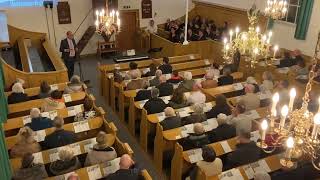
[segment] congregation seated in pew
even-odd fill
[[[189,136],[181,140],[181,144],[182,144],[184,150],[194,149],[196,148],[200,148],[205,145],[209,144],[209,139],[207,135],[206,133],[205,135],[205,130],[203,124],[199,123],[195,123],[193,127],[193,129],[194,133],[190,133]]]
[[[77,122],[91,119],[95,117],[96,117],[96,111],[94,109],[94,104],[93,100],[87,97],[84,99],[83,106],[83,110],[84,108],[83,112],[79,112],[74,118],[74,122]]]
[[[127,85],[126,90],[130,90],[141,89],[143,88],[145,83],[146,83],[146,80],[142,79],[139,77],[139,73],[136,72],[138,71],[133,71],[130,76],[131,76],[131,80]]]
[[[150,86],[158,86],[160,83],[160,78],[162,75],[163,74],[161,70],[160,69],[156,70],[155,75],[155,77],[153,79],[149,80]]]
[[[208,132],[208,137],[209,135],[210,142],[216,142],[221,141],[223,140],[232,138],[236,136],[236,129],[234,125],[233,124],[229,124],[228,121],[227,116],[224,114],[219,114],[217,117],[217,121],[218,125],[217,128],[213,129],[212,131]]]
[[[44,142],[44,146],[48,149],[50,149],[66,145],[73,143],[76,141],[75,133],[70,131],[68,131],[63,129],[64,122],[63,118],[57,116],[53,121],[54,130],[55,131],[45,137]]]
[[[174,70],[171,75],[170,79],[167,80],[169,83],[176,84],[180,83],[183,79],[179,74],[180,73],[176,70]]]
[[[163,74],[171,74],[173,70],[173,69],[169,62],[169,58],[167,57],[163,57],[163,64],[162,64],[157,68],[160,70],[161,70]]]
[[[191,105],[196,104],[202,104],[206,102],[206,98],[205,94],[203,94],[201,90],[202,88],[201,84],[197,82],[193,84],[192,91],[191,91],[189,96],[187,98],[187,104]]]
[[[200,123],[206,121],[207,119],[206,114],[204,112],[204,108],[205,104],[203,103],[196,103],[191,106],[191,108],[193,111],[190,116],[189,116],[182,118],[182,125],[192,124],[196,123]]]
[[[50,86],[47,81],[42,81],[40,85],[40,91],[38,97],[40,99],[46,98],[50,96],[51,92],[52,91]]]
[[[32,108],[30,112],[30,114],[31,122],[25,125],[26,126],[30,127],[33,131],[37,131],[45,129],[50,128],[53,126],[53,121],[50,119],[46,117],[42,117],[41,114],[40,110],[37,108]]]
[[[175,88],[173,92],[172,97],[169,101],[168,106],[173,107],[171,108],[177,109],[182,108],[188,106],[188,105],[185,98],[184,93],[184,89],[180,88]]]
[[[25,92],[24,94],[24,89],[22,84],[18,82],[16,83],[12,86],[12,92],[8,97],[8,104],[14,104],[16,103],[28,101],[29,99],[28,95]]]
[[[215,77],[213,73],[210,71],[209,71],[205,74],[204,78],[206,79],[202,81],[201,84],[203,89],[205,89],[214,88],[218,86],[218,84],[216,80],[214,80],[214,76]]]
[[[157,89],[159,89],[159,97],[172,95],[173,93],[174,88],[172,84],[168,82],[167,81],[165,75],[161,75],[159,78],[159,83],[160,81],[159,85],[156,86]]]
[[[28,127],[21,127],[19,131],[17,137],[17,141],[15,145],[11,148],[10,154],[11,158],[22,157],[28,153],[36,153],[42,150],[38,142],[34,139],[35,135],[34,131]]]
[[[260,88],[259,86],[261,92],[272,91],[274,87],[273,76],[271,72],[267,71],[265,71],[264,73],[263,71],[262,80],[263,80],[261,86],[260,84]]]
[[[164,131],[167,130],[177,128],[181,126],[182,125],[181,120],[182,119],[178,116],[177,115],[175,111],[172,107],[166,107],[164,110],[165,118],[164,120],[160,122],[161,126],[162,126]]]
[[[212,118],[216,118],[220,113],[227,115],[231,115],[231,109],[227,102],[227,101],[226,97],[222,94],[220,94],[215,97],[215,106],[206,113],[206,115],[208,119]]]
[[[58,155],[59,159],[51,163],[50,164],[49,171],[54,175],[59,175],[63,174],[68,173],[77,169],[81,168],[81,164],[77,156],[74,155],[74,151],[69,147],[62,147],[62,148],[58,150]]]
[[[241,131],[243,131],[250,132],[252,128],[252,121],[253,119],[249,117],[245,114],[246,110],[245,105],[240,103],[238,103],[234,109],[233,108],[231,119],[229,119],[229,123],[235,126],[236,128],[237,135],[239,135]]]
[[[64,90],[64,94],[68,94],[73,93],[85,91],[87,87],[86,86],[82,81],[81,83],[80,77],[77,75],[73,75],[70,80],[70,82],[69,82]]]
[[[15,171],[12,177],[13,180],[25,180],[42,179],[47,178],[48,176],[44,165],[40,163],[34,163],[34,155],[33,157],[32,153],[27,153],[23,156],[22,161],[21,167],[19,170]]]
[[[223,168],[222,160],[220,158],[216,157],[216,153],[215,153],[214,149],[209,146],[206,146],[202,147],[202,154],[203,160],[200,161],[196,163],[197,167],[201,169],[205,174],[207,176],[213,176],[221,173]]]
[[[151,90],[148,89],[149,85],[150,85],[148,81],[146,81],[142,89],[138,91],[134,99],[136,101],[140,101],[148,99],[152,98],[151,97]]]
[[[141,76],[141,72],[138,68],[138,64],[134,62],[130,62],[129,65],[130,70],[128,72],[125,76],[125,79],[135,79],[131,76],[134,75],[134,77],[140,78]]]
[[[188,92],[192,91],[193,86],[195,82],[194,81],[192,78],[193,77],[191,72],[187,71],[183,73],[183,80],[179,85],[177,89],[179,89],[178,91],[182,93]]]
[[[227,85],[235,83],[234,82],[233,76],[231,76],[231,69],[229,68],[224,68],[223,71],[223,75],[218,78],[218,85],[220,86]]]
[[[162,112],[167,106],[164,101],[160,98],[159,97],[159,90],[156,88],[152,88],[151,91],[151,98],[147,101],[143,107],[147,112],[149,114],[153,114]]]
[[[107,143],[108,142],[107,138],[108,138],[107,134],[105,132],[101,131],[102,132],[99,132],[96,138],[96,142],[98,142],[93,146],[92,151],[90,151],[87,155],[85,162],[85,166],[90,166],[95,164],[99,164],[101,163],[110,161],[116,158],[117,158],[117,153],[114,148]]]
[[[63,97],[62,92],[58,91],[59,90],[55,90],[51,92],[50,97],[44,99],[44,103],[42,104],[41,111],[43,112],[47,112],[55,110],[62,109],[66,107],[65,104]]]
[[[238,102],[244,105],[246,110],[249,111],[249,110],[258,109],[256,108],[260,107],[260,100],[259,96],[255,93],[254,94],[255,88],[255,86],[251,84],[246,84],[244,89],[245,91],[245,95],[240,98]]]

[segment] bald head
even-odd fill
[[[254,93],[255,87],[255,86],[251,84],[247,84],[245,87],[245,92],[248,93]]]
[[[128,154],[125,154],[121,156],[119,166],[120,164],[120,169],[129,169],[133,164],[134,166],[134,161],[132,159]]]
[[[79,180],[80,179],[77,173],[72,173],[68,176],[67,180]]]
[[[174,116],[176,115],[174,109],[172,107],[168,107],[164,109],[165,116],[169,117]]]
[[[166,81],[166,76],[165,75],[161,75],[159,78],[160,83],[165,83]]]

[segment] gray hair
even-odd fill
[[[166,107],[164,110],[165,116],[169,117],[174,116],[175,116],[175,110],[171,107]]]
[[[204,112],[204,108],[205,104],[199,103],[195,103],[197,104],[192,105],[191,109],[193,110],[195,114],[203,114]]]
[[[160,69],[156,70],[155,75],[155,76],[159,78],[162,74],[162,72]]]
[[[37,108],[32,108],[30,111],[30,117],[32,118],[36,118],[40,117],[40,110]]]
[[[81,82],[80,77],[77,75],[73,75],[70,80],[70,83],[73,84],[80,84]]]
[[[155,88],[152,88],[151,91],[151,97],[154,98],[158,97],[160,93],[159,90],[160,89]]]
[[[12,92],[15,93],[24,93],[24,91],[23,87],[21,83],[15,83],[12,87]]]
[[[192,73],[188,71],[186,71],[185,73],[184,71],[183,78],[186,80],[192,80]]]

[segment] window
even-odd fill
[[[288,4],[288,9],[287,13],[283,19],[281,20],[283,21],[291,23],[296,24],[297,20],[298,13],[300,6],[300,2],[303,0],[287,0]]]
[[[4,8],[17,7],[30,7],[39,6],[43,6],[43,4],[44,0],[0,0],[0,8]],[[53,0],[53,2],[55,2],[58,0]]]

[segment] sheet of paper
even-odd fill
[[[96,166],[91,166],[86,169],[89,177],[89,180],[94,180],[102,178],[102,174],[100,168],[100,166],[98,165],[94,165]]]
[[[171,74],[165,74],[165,76],[167,80],[171,78]]]
[[[93,138],[89,140],[84,143],[84,149],[86,153],[92,151],[92,149],[94,145],[95,143],[96,145],[96,140],[97,139]]]
[[[234,89],[237,90],[242,90],[244,88],[242,84],[241,83],[237,83],[233,85]]]
[[[139,101],[141,109],[143,107],[148,100],[142,100],[144,101]]]
[[[74,109],[77,114],[83,112],[82,108],[83,110],[82,106],[84,105],[80,104],[82,105],[78,105],[74,106]]]
[[[55,109],[54,111],[50,111],[49,114],[51,120],[55,120],[53,119],[58,116],[58,113]]]
[[[272,93],[270,91],[266,91],[262,93],[259,93],[259,96],[260,100],[269,99],[272,97]]]
[[[46,136],[46,134],[45,130],[38,130],[40,131],[36,131],[36,136],[34,136],[34,138],[37,142],[41,142],[44,141],[44,140]]]
[[[68,117],[71,117],[76,115],[76,111],[75,111],[74,107],[67,107],[68,113]]]
[[[248,116],[252,119],[257,119],[261,118],[257,111],[255,110],[251,110],[249,115]]]
[[[245,165],[243,166],[243,170],[244,170],[246,175],[248,178],[249,179],[253,179],[254,175],[254,172],[250,165]]]
[[[28,123],[31,123],[31,117],[29,116],[24,116],[23,118],[22,116],[23,122],[24,125]]]
[[[207,112],[211,110],[213,106],[211,102],[205,104],[207,105],[204,107],[204,112]]]
[[[59,159],[58,150],[57,150],[53,151],[53,152],[49,154],[50,162],[54,162],[58,160]]]
[[[114,68],[116,69],[120,69],[120,65],[118,64],[114,64]]]
[[[232,150],[227,141],[221,141],[220,144],[222,147],[225,153],[228,153],[232,151]]]
[[[49,112],[43,112],[42,111],[41,116],[44,117],[50,118],[50,116]]]
[[[114,74],[112,73],[108,73],[107,76],[109,79],[113,78]]]
[[[188,134],[189,133],[194,133],[194,124],[189,124],[184,126]]]
[[[191,59],[195,59],[195,56],[193,55],[189,55],[190,60]]]
[[[157,113],[157,115],[159,122],[161,122],[165,119],[165,115],[164,112],[160,112],[162,113]]]
[[[64,94],[63,97],[65,102],[71,102],[72,100],[71,95],[69,94]]]
[[[77,133],[82,132],[82,128],[80,122],[74,122],[73,124],[75,133]]]
[[[116,159],[109,162],[105,163],[105,167],[103,169],[103,175],[106,176],[117,171],[120,168],[119,165],[120,158],[116,158]]]
[[[255,173],[260,172],[267,172],[265,168],[264,170],[264,167],[259,164],[261,163],[257,162],[254,162],[250,164],[250,166],[254,171]]]
[[[69,146],[72,150],[75,156],[80,155],[78,154],[82,154],[81,151],[80,146],[77,142],[76,144],[72,144]]]
[[[90,130],[89,121],[87,120],[83,121],[80,122],[82,131],[89,131]]]
[[[51,91],[58,90],[59,89],[57,84],[52,84],[54,85],[50,85]]]
[[[189,159],[191,163],[195,163],[200,161],[203,160],[202,154],[198,153],[196,153],[194,154],[189,156]]]
[[[34,160],[32,161],[35,163],[39,163],[43,164],[44,163],[43,160],[42,152],[37,152],[39,153],[33,153]]]
[[[185,117],[190,116],[189,112],[187,111],[181,111],[180,110],[179,115],[181,118]]]
[[[260,139],[260,132],[258,131],[253,131],[252,133],[251,131],[251,136],[250,140],[254,141],[255,142],[259,141],[257,140]]]
[[[272,171],[271,170],[270,168],[264,159],[263,159],[259,161],[258,162],[261,167],[263,167],[264,171],[265,169],[267,173],[268,171],[268,173]]]
[[[188,99],[190,95],[190,92],[185,92],[184,95],[186,99]]]
[[[204,126],[206,132],[210,131],[216,128],[217,128],[218,124],[215,118],[210,118],[212,119],[209,119],[201,124],[205,125]]]
[[[150,71],[150,68],[147,68],[143,69],[143,74],[145,74]]]
[[[186,131],[181,131],[181,133],[180,138],[184,138],[189,136],[188,132]],[[177,138],[177,137],[176,136],[176,138]]]

